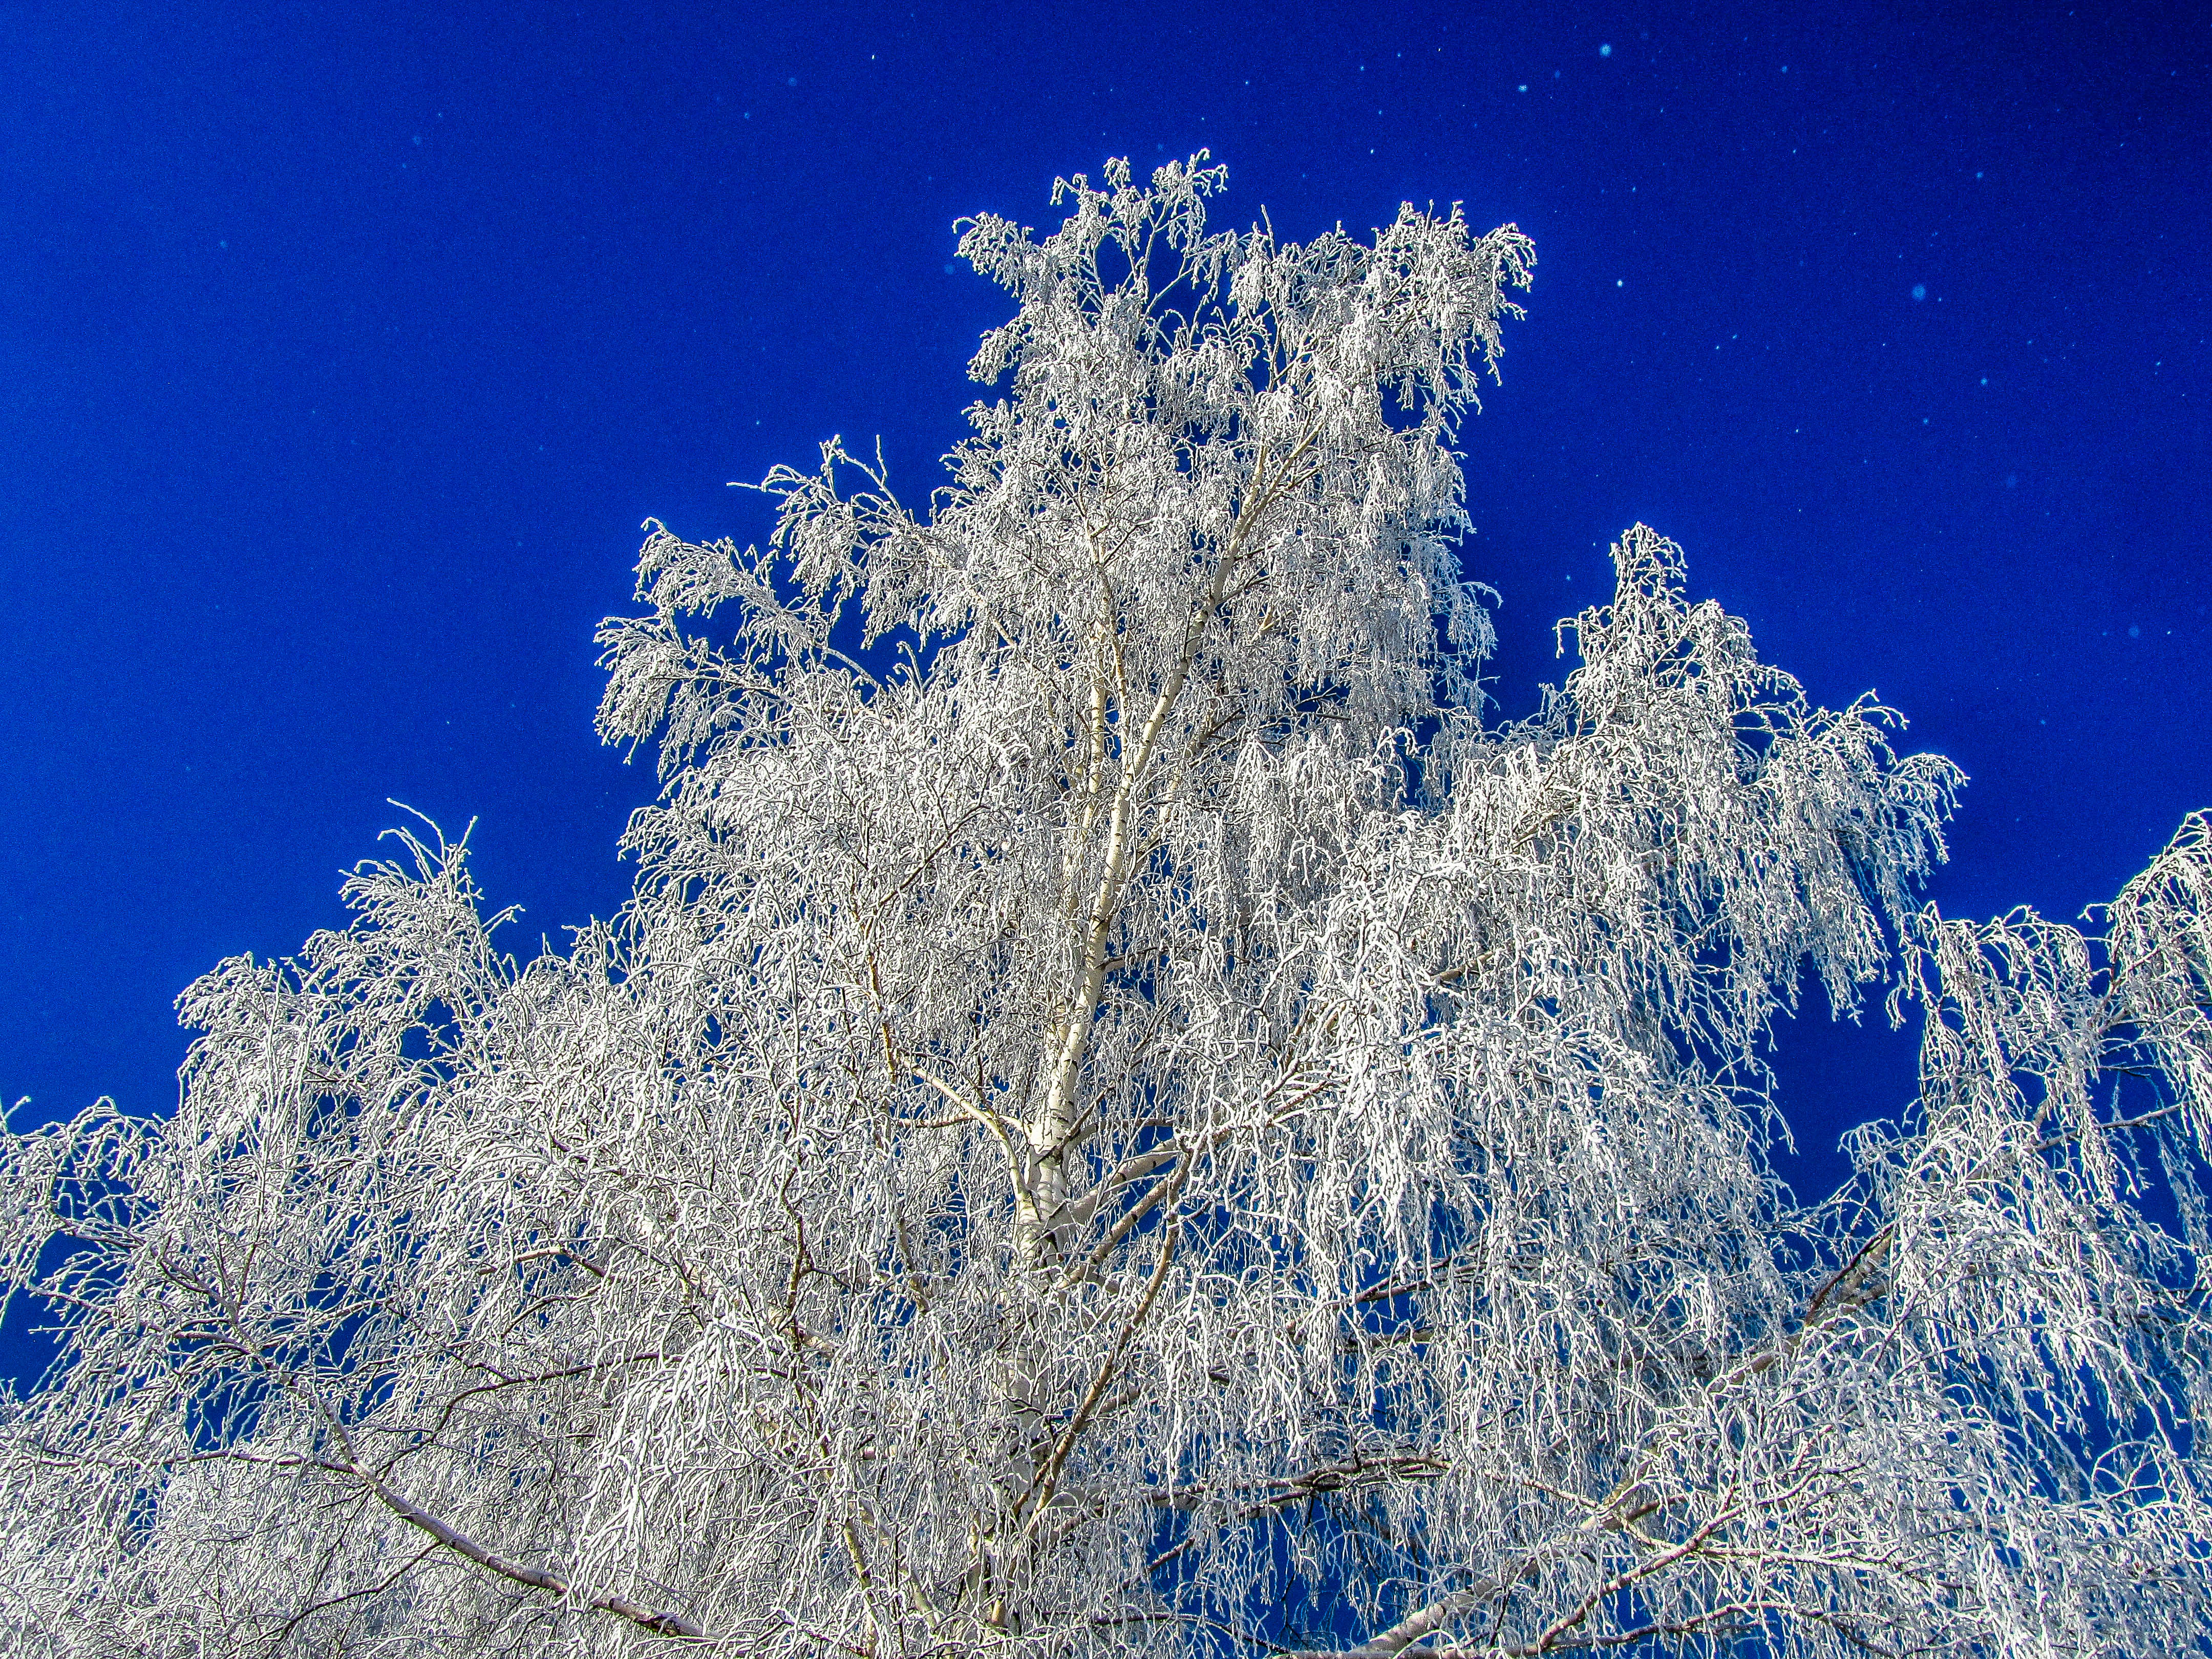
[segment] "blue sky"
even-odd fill
[[[405,802],[473,836],[491,899],[526,907],[514,947],[620,905],[629,881],[613,843],[653,777],[593,741],[593,623],[624,606],[642,519],[697,537],[763,532],[759,498],[727,489],[838,434],[883,445],[907,494],[925,495],[972,395],[962,368],[1003,296],[951,259],[958,216],[988,209],[1047,227],[1055,175],[1208,149],[1231,171],[1222,221],[1269,216],[1285,236],[1386,222],[1400,202],[1462,203],[1477,228],[1517,222],[1540,262],[1498,387],[1467,432],[1471,573],[1504,594],[1496,696],[1509,715],[1531,708],[1558,618],[1604,593],[1607,542],[1640,519],[1684,544],[1694,589],[1748,617],[1761,650],[1833,704],[1874,688],[1972,776],[1937,899],[1958,914],[2028,903],[2064,916],[2112,894],[2212,792],[2212,586],[2198,524],[2211,481],[2211,27],[2177,5],[1773,6],[996,6],[323,5],[293,3],[0,6],[0,1091],[59,1114],[103,1093],[152,1110],[174,1097],[177,991],[226,954],[283,952],[340,917],[337,884]],[[1812,1182],[1844,1122],[1903,1103],[1910,1049],[1799,1022],[1781,1059]]]

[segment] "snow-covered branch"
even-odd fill
[[[173,1117],[94,1108],[0,1139],[0,1260],[12,1315],[46,1318],[60,1358],[0,1410],[0,1646],[34,1656],[617,1654],[667,1640],[750,1656],[1196,1653],[1536,1656],[1590,1650],[2094,1655],[2202,1651],[2212,1631],[2203,1437],[2212,1083],[2212,824],[2197,816],[2108,908],[2072,927],[2023,912],[1976,924],[1917,907],[1961,779],[1941,757],[1898,754],[1891,710],[1817,708],[1721,606],[1687,599],[1681,550],[1642,525],[1621,536],[1613,597],[1561,625],[1579,660],[1528,719],[1504,720],[1481,693],[1490,595],[1462,573],[1461,441],[1533,262],[1525,237],[1409,207],[1368,238],[1210,230],[1205,158],[1062,182],[1057,231],[976,219],[962,249],[1013,303],[972,365],[988,390],[926,514],[840,441],[763,481],[778,516],[764,547],[648,534],[633,616],[605,624],[607,740],[659,746],[665,789],[625,836],[640,872],[623,913],[526,966],[499,952],[462,844],[411,836],[347,885],[355,919],[283,961],[227,961],[182,999],[193,1040]],[[1842,1014],[1875,999],[1923,1031],[1918,1097],[1850,1138],[1850,1182],[1808,1205],[1775,1177],[1767,1042],[1808,969]]]

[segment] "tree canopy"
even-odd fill
[[[180,1000],[193,1042],[173,1115],[94,1107],[0,1143],[0,1260],[15,1305],[45,1310],[61,1355],[37,1385],[0,1400],[0,1631],[24,1655],[610,1654],[666,1644],[726,1654],[1543,1653],[1760,1645],[1775,1655],[2201,1651],[2212,1631],[2212,1538],[2196,1424],[2209,1388],[2204,1158],[2212,1103],[2212,821],[2193,815],[2150,867],[2079,927],[2021,911],[1977,924],[1917,904],[1962,779],[1874,700],[1822,709],[1718,605],[1687,599],[1680,549],[1641,525],[1621,537],[1613,599],[1560,624],[1578,663],[1533,714],[1507,720],[1484,695],[1487,594],[1462,573],[1462,429],[1534,263],[1524,236],[1408,207],[1369,240],[1210,231],[1205,158],[1061,183],[1060,229],[968,222],[961,252],[1014,301],[970,367],[991,387],[926,512],[834,439],[812,471],[775,471],[768,545],[697,544],[649,526],[633,614],[605,623],[605,738],[658,749],[664,789],[625,837],[639,872],[628,908],[526,964],[502,953],[460,844],[424,829],[347,883],[354,921],[283,961],[226,961]],[[1814,977],[1842,1017],[1874,1006],[1923,1030],[1919,1097],[1848,1138],[1849,1182],[1806,1200],[1775,1175],[1771,1027]]]

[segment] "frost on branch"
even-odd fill
[[[975,220],[962,248],[1016,306],[973,364],[988,391],[926,514],[841,443],[763,481],[779,516],[764,550],[649,534],[635,615],[605,624],[607,740],[658,747],[665,789],[627,835],[640,876],[623,914],[524,968],[496,951],[460,846],[410,839],[348,885],[356,921],[284,963],[228,962],[185,997],[195,1041],[173,1118],[93,1109],[6,1138],[0,1249],[17,1307],[45,1313],[62,1358],[0,1422],[0,1622],[11,1651],[59,1655],[615,1653],[672,1641],[726,1654],[1549,1653],[1601,1648],[2135,1655],[2205,1645],[2203,1158],[2212,1062],[2212,832],[2200,817],[2085,931],[2021,912],[1980,927],[1916,908],[1960,780],[1941,758],[1898,756],[1888,709],[1815,708],[1719,606],[1687,599],[1680,550],[1642,526],[1623,536],[1613,600],[1561,625],[1580,663],[1532,718],[1501,722],[1479,690],[1489,618],[1459,565],[1461,429],[1532,262],[1525,238],[1409,209],[1369,240],[1208,231],[1218,169],[1067,181],[1056,233]],[[1851,1137],[1851,1182],[1808,1206],[1773,1177],[1765,1042],[1809,966],[1842,1015],[1875,996],[1926,1032],[1919,1099]]]

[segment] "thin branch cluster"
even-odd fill
[[[228,960],[181,1000],[194,1042],[172,1116],[94,1108],[0,1141],[0,1284],[60,1345],[42,1381],[0,1401],[0,1646],[21,1656],[823,1655],[1713,1652],[2136,1656],[2204,1650],[2212,1626],[2204,1152],[2212,1127],[2212,823],[2202,816],[2083,929],[2021,912],[1977,925],[1916,908],[1960,779],[1947,761],[1895,752],[1890,710],[1815,708],[1721,608],[1686,599],[1680,550],[1640,526],[1616,546],[1616,593],[1562,626],[1580,664],[1530,720],[1502,723],[1480,693],[1486,596],[1461,575],[1459,434],[1533,260],[1524,237],[1408,208],[1370,240],[1211,233],[1203,207],[1223,178],[1194,161],[1059,187],[1073,212],[1048,237],[986,216],[961,247],[1016,305],[972,365],[991,386],[927,513],[834,440],[815,471],[769,476],[779,520],[764,550],[649,533],[633,615],[605,624],[605,737],[659,748],[665,791],[627,834],[640,873],[628,908],[526,966],[499,952],[462,848],[426,830],[347,884],[353,921],[283,961]],[[1872,1000],[1925,1030],[1918,1098],[1850,1138],[1850,1181],[1808,1205],[1777,1180],[1765,1045],[1810,972],[1842,1015]]]

